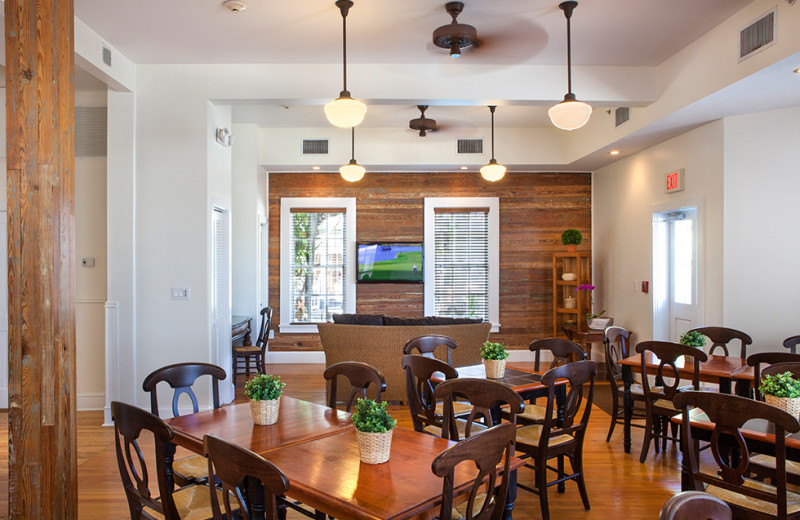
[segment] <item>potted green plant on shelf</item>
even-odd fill
[[[788,371],[780,374],[770,375],[764,375],[759,386],[759,390],[765,397],[765,401],[769,404],[786,411],[795,417],[800,416],[800,380],[794,378],[792,373]]]
[[[259,425],[270,425],[275,423],[278,419],[280,399],[285,383],[281,381],[279,376],[268,374],[260,374],[245,383],[244,394],[249,398],[254,422]]]
[[[567,246],[567,251],[572,253],[577,252],[577,247],[582,241],[582,235],[580,231],[573,228],[571,228],[564,231],[561,236],[562,243]]]
[[[498,379],[504,376],[506,360],[509,356],[505,346],[501,343],[495,343],[486,341],[481,348],[480,355],[484,361],[486,377],[492,379]]]
[[[379,403],[371,399],[358,399],[356,410],[351,419],[356,429],[360,460],[368,464],[379,464],[388,461],[390,457],[392,433],[396,423],[387,410],[387,402]]]
[[[589,329],[596,330],[603,330],[607,327],[612,325],[614,319],[611,317],[605,316],[606,310],[603,310],[598,313],[594,312],[593,292],[596,287],[590,284],[582,284],[577,287],[577,291],[587,291],[590,302],[590,312],[585,315]]]
[[[682,344],[693,347],[701,348],[706,344],[706,340],[705,336],[701,333],[697,331],[688,331],[681,335],[679,342]]]

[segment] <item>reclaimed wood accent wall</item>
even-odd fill
[[[74,89],[73,0],[5,0],[7,171],[9,364],[9,508],[10,518],[77,519],[77,461],[75,396],[74,213]]]
[[[492,335],[493,341],[500,341],[514,348],[525,348],[534,338],[549,337],[552,333],[552,253],[566,251],[559,238],[563,230],[570,227],[579,228],[585,237],[579,251],[591,251],[591,173],[511,173],[497,183],[485,182],[477,172],[440,173],[369,173],[358,183],[345,182],[337,173],[269,173],[269,284],[270,306],[274,308],[275,337],[270,343],[270,351],[322,350],[316,334],[279,334],[280,317],[280,198],[285,197],[357,197],[357,241],[424,241],[423,210],[425,197],[485,197],[496,196],[500,198],[500,332]],[[356,312],[408,317],[424,316],[423,284],[358,284]]]

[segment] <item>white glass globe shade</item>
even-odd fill
[[[548,112],[550,118],[553,124],[560,129],[569,130],[577,129],[583,126],[587,123],[592,112],[592,107],[588,104],[580,101],[566,99],[550,108]]]
[[[339,170],[342,178],[347,181],[351,182],[355,182],[360,180],[364,177],[365,173],[365,168],[359,165],[354,161],[351,161],[349,164],[341,166]]]
[[[491,182],[495,182],[503,178],[506,171],[506,167],[497,163],[493,158],[490,163],[484,166],[480,169],[481,176],[486,180]]]
[[[357,100],[347,97],[342,96],[332,101],[325,105],[324,109],[326,116],[330,123],[338,127],[345,128],[350,128],[358,125],[363,121],[367,108],[365,104]]]

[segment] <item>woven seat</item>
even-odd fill
[[[172,493],[173,499],[181,520],[203,520],[213,517],[212,513],[209,487],[205,485],[192,485],[176,490]],[[146,513],[156,519],[165,519],[164,515],[148,507],[144,507]],[[221,503],[225,497],[221,490],[216,489],[218,499]],[[200,457],[205,461],[207,466],[207,461],[204,457]]]
[[[720,499],[733,506],[754,511],[772,516],[778,516],[777,504],[769,502],[717,487],[709,484],[704,491]],[[791,515],[800,512],[800,494],[798,494],[787,490],[787,514]],[[775,494],[777,489],[773,486],[753,479],[745,479],[743,486],[748,488]]]
[[[452,508],[452,516],[451,520],[461,520],[467,517],[467,502],[463,502],[462,504]],[[476,497],[473,503],[472,516],[475,517],[479,512],[487,498],[487,493],[479,493]],[[493,497],[491,500],[490,505],[493,501]]]
[[[459,434],[459,438],[462,439],[466,437],[466,429],[467,421],[462,419],[457,419],[456,424],[457,430]],[[430,434],[441,437],[442,435],[442,430],[439,426],[432,425],[424,427],[423,431]],[[471,429],[471,434],[488,429],[486,425],[479,423],[473,423]]]
[[[249,380],[252,360],[255,374],[265,374],[264,366],[269,342],[269,336],[272,319],[273,311],[272,307],[263,307],[260,312],[261,317],[258,335],[255,345],[241,346],[232,346],[233,368],[233,373],[234,385],[237,375],[242,374]]]
[[[536,424],[522,427],[517,429],[517,442],[532,446],[538,447],[540,439],[542,435],[543,425]],[[557,446],[574,440],[573,435],[560,435],[555,437],[550,438],[548,442],[548,446]]]
[[[756,454],[750,458],[750,464],[757,465],[770,469],[774,471],[776,467],[776,459],[772,456],[764,454]],[[789,460],[788,459],[785,464],[787,477],[793,476],[800,479],[800,463]]]
[[[467,414],[471,411],[472,405],[469,403],[461,401],[455,401],[453,404],[453,411],[456,416]],[[444,405],[440,402],[436,404],[435,413],[440,416],[443,415],[443,411]]]
[[[236,346],[232,347],[233,351],[237,353],[260,353],[261,349],[256,346],[253,345],[249,346]]]
[[[208,468],[207,459],[200,455],[192,455],[174,460],[172,466],[174,472],[185,477],[189,476],[199,480],[207,478],[208,474]]]

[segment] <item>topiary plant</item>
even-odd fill
[[[509,356],[505,346],[501,343],[494,343],[486,341],[480,349],[480,354],[483,360],[503,360],[508,358]]]
[[[762,394],[766,394],[784,398],[796,398],[800,397],[800,380],[795,379],[792,375],[792,373],[788,371],[782,374],[768,375],[763,376],[759,389]]]
[[[378,403],[371,399],[365,399],[359,398],[357,404],[355,413],[352,414],[351,419],[356,429],[359,431],[367,433],[385,433],[391,430],[395,427],[396,423],[387,410],[387,402]]]
[[[565,245],[579,245],[582,241],[582,235],[580,231],[573,228],[571,228],[564,231],[561,236],[562,242]]]
[[[244,390],[245,395],[252,400],[258,401],[267,400],[273,400],[277,399],[282,395],[282,391],[285,385],[281,380],[279,376],[268,374],[261,374],[256,376],[252,379],[246,382]]]
[[[680,343],[685,345],[699,348],[704,346],[706,342],[705,336],[701,333],[697,331],[689,331],[680,336]]]

